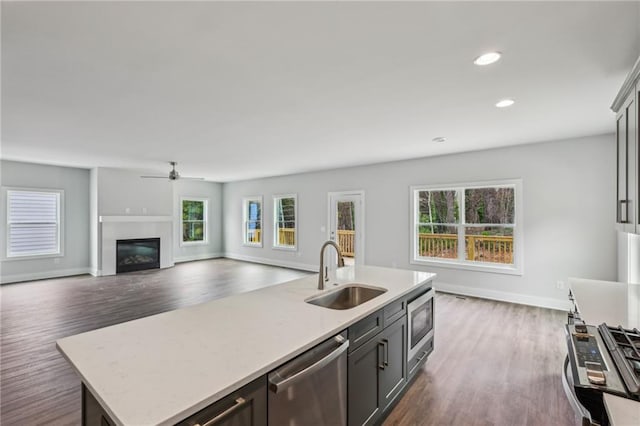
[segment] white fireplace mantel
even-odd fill
[[[128,215],[110,215],[108,216],[99,216],[99,222],[103,223],[108,222],[169,222],[173,221],[173,216],[156,216],[146,215],[142,216]]]
[[[153,216],[149,215],[143,216],[126,215],[122,216],[110,215],[108,216],[99,216],[100,227],[99,232],[101,268],[97,271],[98,275],[114,275],[116,271],[116,248],[118,240],[127,239],[152,238],[160,238],[160,268],[174,267],[173,254],[173,216]]]

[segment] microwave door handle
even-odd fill
[[[591,416],[589,412],[578,400],[574,390],[572,384],[570,384],[567,378],[569,362],[569,354],[565,358],[563,365],[562,378],[562,383],[564,391],[571,406],[574,412],[578,413],[581,417],[581,426],[588,426],[595,425],[592,420]]]

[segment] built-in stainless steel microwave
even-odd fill
[[[407,307],[408,319],[407,358],[409,365],[410,374],[414,368],[421,364],[421,361],[430,354],[433,349],[434,323],[434,291],[432,288],[415,299],[409,302]]]

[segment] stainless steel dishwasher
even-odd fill
[[[347,421],[347,349],[349,345],[346,331],[327,340],[270,373],[268,377],[269,384],[268,401],[268,422],[270,426],[346,425]]]

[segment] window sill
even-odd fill
[[[272,246],[272,249],[286,251],[290,251],[294,252],[297,251],[297,246]]]
[[[522,269],[512,265],[500,265],[487,263],[471,262],[463,262],[451,260],[414,259],[410,260],[410,264],[445,268],[452,269],[465,270],[481,272],[523,276],[523,273]]]
[[[180,244],[180,247],[201,246],[208,245],[208,241],[204,240],[206,241],[190,241],[184,242],[183,240]]]
[[[261,243],[243,243],[243,246],[246,247],[262,248],[263,246],[263,244]]]
[[[64,257],[64,253],[61,252],[59,253],[44,254],[22,255],[6,256],[2,258],[2,261],[26,260],[32,260],[52,258],[59,258]]]

